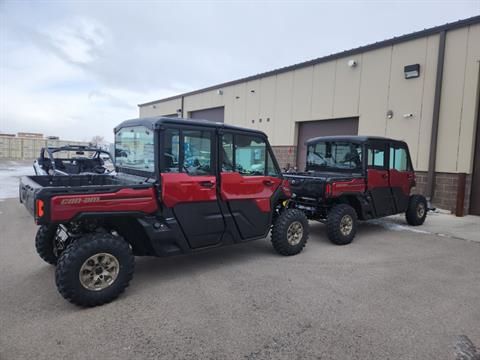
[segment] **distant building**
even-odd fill
[[[61,140],[56,136],[51,136],[44,138],[43,134],[38,133],[20,132],[16,136],[13,134],[0,134],[0,159],[17,160],[32,160],[38,157],[42,148],[47,147],[56,147],[68,145],[88,145],[85,142]]]
[[[27,138],[43,139],[44,137],[44,135],[40,133],[21,132],[20,132],[18,132],[17,135],[18,137]]]
[[[427,29],[259,74],[139,105],[140,116],[175,116],[209,120],[258,129],[266,132],[281,166],[297,164],[300,170],[304,167],[306,158],[305,140],[324,135],[370,135],[385,136],[406,141],[409,146],[414,167],[417,171],[417,192],[425,194],[437,207],[480,215],[480,128],[478,124],[480,89],[480,15],[463,20]],[[386,170],[389,166],[387,154],[384,166]]]

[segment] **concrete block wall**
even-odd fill
[[[447,173],[437,172],[435,175],[434,191],[432,204],[437,207],[443,209],[448,210],[455,214],[456,206],[459,174],[455,173]],[[416,172],[416,181],[417,185],[411,192],[426,195],[427,177],[427,172]],[[464,213],[468,214],[470,204],[471,184],[471,175],[467,174],[466,179],[466,184],[464,204]]]
[[[272,149],[274,153],[279,165],[283,171],[287,164],[290,164],[293,168],[296,164],[296,156],[297,150],[296,146],[291,145],[293,146],[272,146]]]

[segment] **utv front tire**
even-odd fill
[[[337,245],[345,245],[351,243],[355,236],[357,228],[357,215],[355,209],[349,205],[345,204],[340,204],[333,207],[327,217],[327,235],[331,242]]]
[[[39,256],[46,262],[52,265],[56,265],[58,258],[55,254],[54,249],[55,238],[57,230],[57,225],[43,225],[38,228],[36,235],[35,242],[36,250]]]
[[[128,243],[121,238],[109,234],[104,233],[88,235],[69,245],[59,258],[55,274],[57,289],[64,298],[75,305],[90,307],[105,304],[115,299],[125,290],[133,276],[134,266],[134,257]]]
[[[308,220],[302,211],[295,209],[286,209],[276,220],[273,226],[271,237],[271,241],[274,249],[278,253],[285,256],[295,255],[301,252],[305,246],[308,238]]]
[[[427,207],[427,202],[424,196],[420,195],[412,195],[409,200],[409,204],[406,213],[405,212],[407,223],[412,226],[418,226],[423,224],[426,218],[428,208]]]

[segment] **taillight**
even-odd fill
[[[44,201],[42,200],[37,199],[36,202],[36,214],[38,218],[43,217],[44,213]]]
[[[282,190],[285,195],[289,198],[292,196],[292,192],[290,186],[290,184],[287,179],[286,181],[285,178],[282,182]]]
[[[327,183],[325,187],[325,197],[329,197],[331,195],[332,191],[332,185],[329,183]]]

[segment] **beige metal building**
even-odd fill
[[[460,215],[464,213],[480,214],[480,125],[478,127],[480,82],[480,15],[471,18],[383,41],[283,68],[164,99],[157,100],[139,105],[140,117],[163,115],[206,119],[259,129],[267,133],[282,167],[287,163],[296,164],[300,167],[304,164],[305,151],[304,140],[315,136],[352,134],[385,136],[406,141],[409,145],[414,166],[417,171],[417,191],[429,196],[435,205],[455,212]]]

